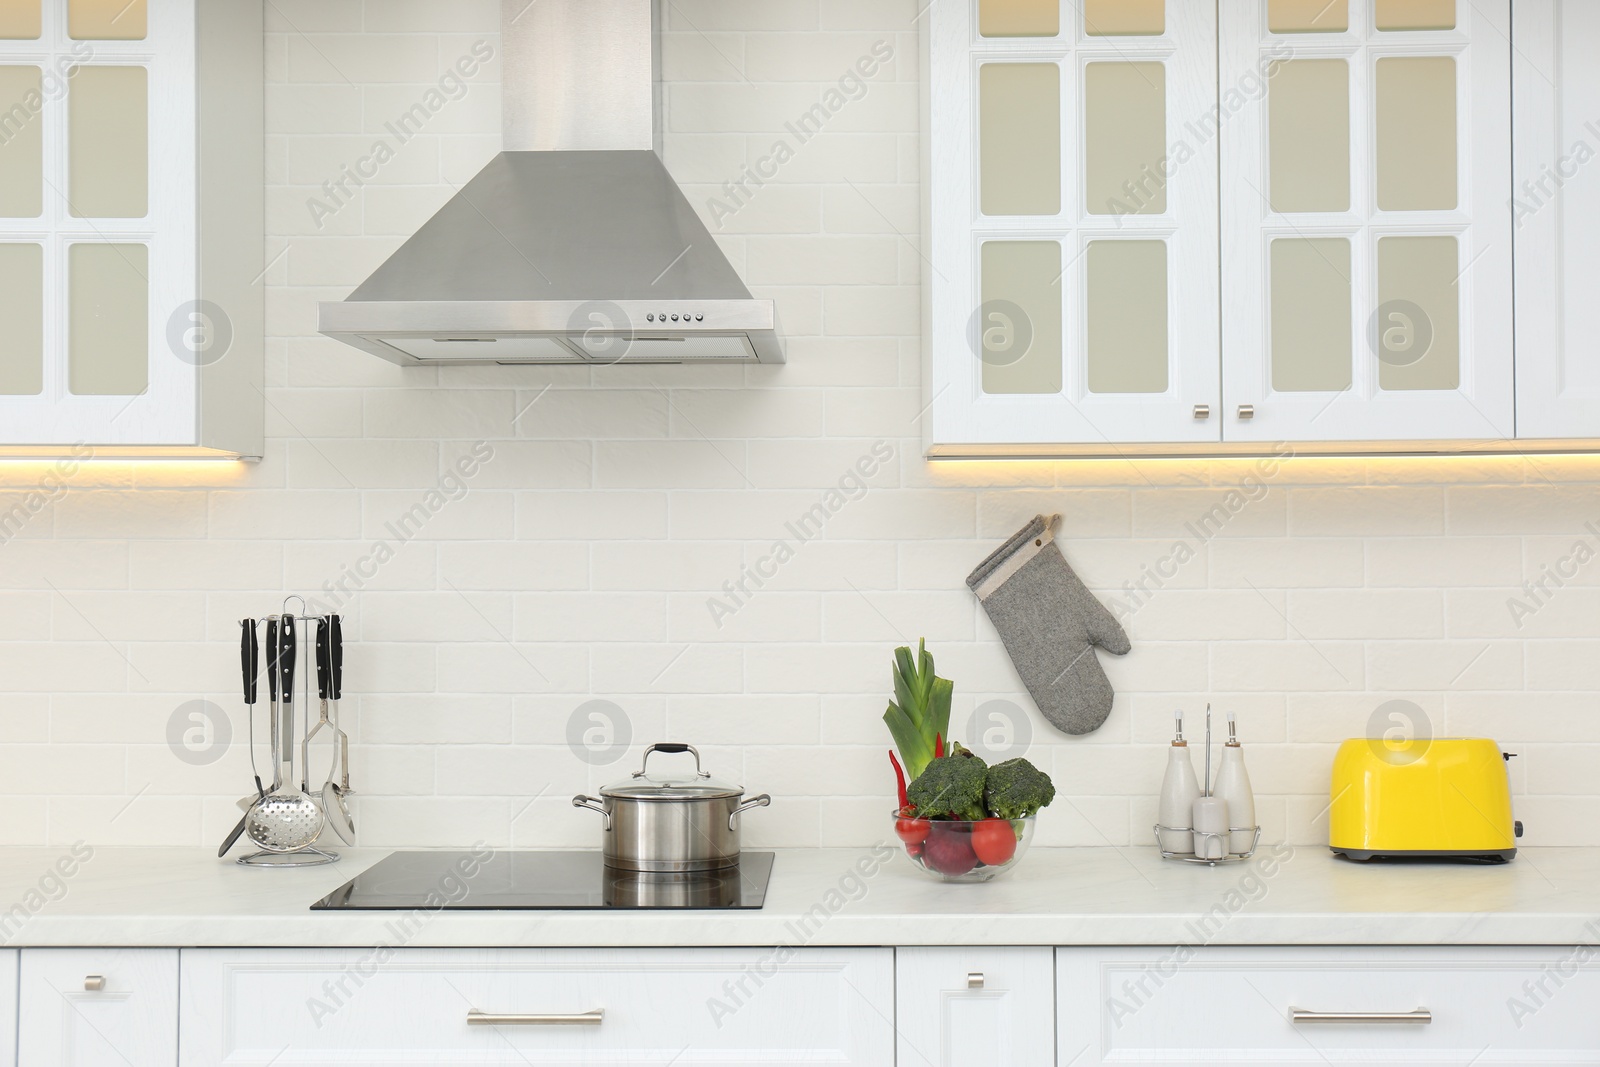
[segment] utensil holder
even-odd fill
[[[287,717],[287,728],[282,728],[277,718],[269,723],[269,730],[289,746],[289,762],[291,778],[294,764],[293,754],[312,728],[312,702],[316,676],[313,645],[311,654],[297,653],[294,668],[295,684],[279,715]],[[305,846],[287,851],[264,849],[239,857],[235,862],[244,866],[262,868],[300,868],[336,862],[341,858],[339,852],[317,847],[317,843],[327,831],[327,812],[323,811],[323,824],[316,837]],[[301,634],[314,634],[318,625],[326,622],[331,616],[307,614],[305,600],[296,594],[285,598],[279,614],[261,618],[257,625],[262,627],[270,621],[296,626]],[[255,768],[255,733],[252,721],[250,738],[252,770]],[[275,651],[267,657],[268,670],[274,670],[277,659]],[[299,601],[300,613],[290,612],[291,601]],[[321,811],[322,805],[315,796],[311,800]],[[309,768],[301,768],[302,777],[309,774]],[[298,721],[299,733],[294,732]]]
[[[1153,828],[1158,850],[1163,859],[1210,866],[1243,861],[1252,857],[1258,847],[1262,831],[1259,825],[1252,827],[1231,827],[1226,831],[1210,833],[1189,828],[1169,827],[1157,823]],[[1230,838],[1233,833],[1244,832],[1252,832],[1252,842],[1249,850],[1239,854],[1226,854],[1219,858],[1212,859],[1202,858],[1197,855],[1174,853],[1159,849],[1162,832],[1180,832],[1186,834],[1198,834],[1208,840],[1219,838]]]

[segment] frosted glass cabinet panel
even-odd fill
[[[1321,211],[1341,212],[1350,209],[1350,94],[1349,63],[1343,59],[1306,59],[1275,63],[1269,68],[1268,95],[1269,123],[1269,185],[1271,208],[1278,213]]]
[[[0,69],[0,323],[0,456],[82,455],[84,446],[109,457],[260,456],[263,431],[264,105],[262,0],[43,0],[34,4],[0,0]]]
[[[1600,168],[1596,164],[1596,119],[1600,109],[1600,5],[1590,0],[1519,0],[1515,8],[1517,48],[1515,56],[1516,146],[1515,179],[1517,400],[1519,436],[1533,440],[1600,437],[1600,219]]]
[[[1223,438],[1234,442],[1505,441],[1516,437],[1511,325],[1510,0],[1347,0],[1345,30],[1304,37],[1306,8],[1267,0],[1224,3],[1220,39],[1223,85],[1269,71],[1263,102],[1244,104],[1222,131]]]
[[[985,215],[1055,215],[1060,211],[1061,198],[1060,67],[1053,63],[1031,63],[992,62],[979,66],[979,120],[981,209]]]
[[[1062,352],[1061,245],[1053,241],[986,241],[981,249],[981,302],[975,341],[982,364],[982,391],[987,394],[1058,394],[1062,388]]]
[[[42,25],[41,0],[0,0],[0,39],[13,40],[34,40],[40,37]]]
[[[1390,57],[1377,59],[1375,108],[1377,143],[1377,208],[1382,211],[1447,211],[1458,207],[1457,81],[1455,57]]]
[[[0,218],[37,218],[42,214],[44,181],[43,126],[26,106],[29,101],[38,98],[41,86],[40,67],[28,65],[0,65]]]
[[[1136,36],[1159,35],[1165,32],[1166,18],[1166,0],[1083,0],[1084,24],[1085,33],[1091,36]]]
[[[23,243],[0,243],[0,323],[4,323],[4,332],[0,336],[0,396],[36,396],[44,390],[43,329],[44,280],[43,273],[43,250],[40,245]]]
[[[1195,414],[1218,405],[1217,163],[1216,158],[1216,26],[1214,5],[1190,0],[1059,0],[1046,11],[1022,0],[930,5],[925,13],[931,118],[925,145],[930,201],[927,284],[931,365],[928,420],[931,448],[948,441],[965,454],[1007,454],[1047,441],[1101,448],[1125,441],[1217,442],[1219,421]]]
[[[68,95],[69,209],[78,218],[142,218],[148,213],[149,133],[148,73],[144,67],[104,65],[73,68]]]
[[[1059,0],[979,0],[979,33],[986,37],[1055,37],[1060,31]]]
[[[1347,390],[1352,384],[1352,347],[1353,329],[1351,299],[1352,256],[1349,238],[1304,238],[1286,237],[1273,240],[1270,247],[1270,348],[1272,389],[1278,392],[1333,392]]]
[[[147,0],[68,0],[68,24],[70,37],[77,40],[144,40],[148,33],[148,21]]]
[[[1160,215],[1167,210],[1166,182],[1163,173],[1167,158],[1166,66],[1159,62],[1091,62],[1084,67],[1083,106],[1085,196],[1087,213],[1101,215],[1143,214]]]
[[[1273,33],[1343,33],[1349,28],[1349,0],[1268,0],[1267,14],[1269,31]]]

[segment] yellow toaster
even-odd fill
[[[1503,754],[1494,740],[1483,738],[1423,738],[1393,741],[1381,738],[1354,738],[1342,742],[1332,766],[1329,818],[1330,849],[1353,860],[1400,858],[1464,859],[1495,863],[1508,862],[1516,853],[1515,840],[1523,834],[1521,824],[1513,820],[1506,763],[1515,754]]]

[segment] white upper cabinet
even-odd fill
[[[0,454],[50,454],[87,448],[103,455],[261,455],[264,228],[262,15],[259,0],[9,0],[0,6],[0,312],[9,327],[0,343]]]
[[[1029,444],[1060,441],[1098,449],[1139,442],[1215,443],[1218,420],[1195,417],[1195,410],[1218,405],[1217,132],[1209,123],[1216,87],[1216,6],[1191,0],[977,0],[929,5],[924,16],[929,59],[927,313],[930,318],[932,452],[950,443],[962,454],[1004,453]]]
[[[927,449],[930,456],[1256,452],[1275,442],[1306,443],[1313,451],[1490,448],[1518,437],[1516,384],[1560,377],[1560,368],[1516,369],[1513,332],[1511,0],[970,0],[930,5],[923,20],[927,54],[926,174],[928,410]],[[1600,370],[1584,370],[1521,398],[1525,411],[1600,402]],[[1582,107],[1558,115],[1546,76],[1540,110],[1552,146],[1576,141]],[[1542,315],[1537,329],[1583,333],[1582,309]],[[1567,47],[1577,56],[1600,46],[1600,15],[1584,11],[1594,28]],[[1600,266],[1600,255],[1573,241],[1559,266]],[[1582,413],[1587,426],[1559,432],[1600,439],[1600,420]],[[1582,72],[1574,86],[1600,96],[1600,75]],[[1559,269],[1554,235],[1541,255],[1548,271]],[[1535,220],[1557,234],[1557,211]],[[1551,2],[1527,3],[1550,23]],[[1600,208],[1600,177],[1585,188]],[[1545,163],[1522,150],[1524,170]]]
[[[1600,73],[1600,5],[1591,0],[1518,0],[1515,9],[1514,85],[1516,136],[1514,219],[1516,250],[1518,436],[1533,439],[1592,438],[1600,434],[1600,301],[1595,298],[1600,275]]]
[[[1221,28],[1223,238],[1224,440],[1260,442],[1502,440],[1514,437],[1510,196],[1510,16],[1508,0],[1225,0]]]

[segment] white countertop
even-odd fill
[[[1163,861],[1147,848],[1034,848],[1008,876],[983,885],[945,885],[915,871],[903,857],[865,848],[779,851],[764,909],[745,911],[518,911],[429,913],[405,944],[417,946],[744,946],[786,944],[843,945],[1427,944],[1572,944],[1600,942],[1600,848],[1527,848],[1505,866],[1364,866],[1336,859],[1321,847],[1265,847],[1247,864],[1211,868]],[[98,848],[67,877],[51,876],[66,849],[0,849],[0,944],[7,946],[348,946],[394,944],[393,912],[311,912],[309,905],[389,853],[384,849],[347,849],[338,864],[301,870],[249,870],[200,848]]]

